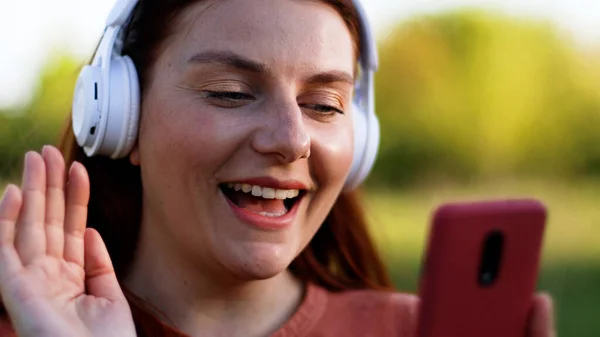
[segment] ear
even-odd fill
[[[137,144],[136,144],[131,152],[129,156],[129,160],[131,164],[135,166],[139,166],[140,164],[140,159],[139,148]]]

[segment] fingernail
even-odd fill
[[[71,175],[74,167],[76,163],[76,161],[73,161],[70,166],[69,171],[69,176]]]

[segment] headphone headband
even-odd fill
[[[123,26],[128,20],[131,16],[139,0],[117,0],[117,1],[110,12],[106,21],[106,26]]]
[[[358,14],[360,35],[361,40],[360,49],[361,64],[364,69],[368,69],[374,72],[377,71],[379,66],[378,61],[378,56],[375,39],[374,39],[370,24],[369,25],[368,17],[364,8],[359,0],[354,0],[353,3]]]

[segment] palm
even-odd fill
[[[44,256],[34,260],[27,266],[7,280],[3,293],[14,293],[14,297],[24,303],[42,304],[48,301],[60,304],[64,306],[79,296],[85,296],[84,292],[85,288],[84,282],[85,272],[80,266],[54,257]]]
[[[61,166],[62,158],[56,149],[45,150],[43,161],[39,156],[32,155],[28,158],[22,193],[15,187],[9,188],[0,205],[0,293],[15,329],[21,336],[135,336],[135,331],[129,308],[117,281],[105,247],[97,232],[85,228],[89,183],[83,167],[79,166],[71,170],[68,190],[65,197],[62,179],[65,164]]]

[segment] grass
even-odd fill
[[[400,290],[416,292],[420,263],[432,210],[440,204],[447,201],[517,197],[534,197],[543,201],[549,209],[549,217],[543,250],[542,267],[537,290],[549,292],[553,296],[556,308],[558,335],[570,337],[596,337],[600,335],[600,182],[590,182],[563,184],[551,183],[515,182],[511,183],[474,185],[466,187],[438,187],[399,192],[395,191],[368,191],[367,200],[372,231],[390,267],[393,279]]]

